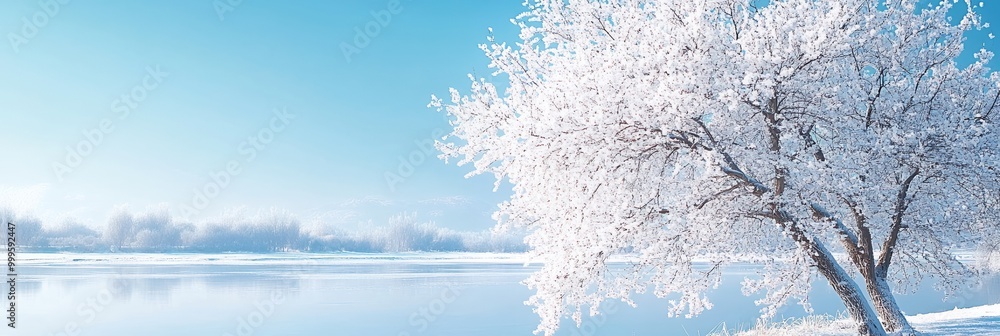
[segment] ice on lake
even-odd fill
[[[538,266],[524,266],[524,256],[515,254],[422,253],[406,254],[19,254],[17,317],[17,335],[392,335],[531,335],[539,320],[524,302],[532,292],[519,283]],[[604,317],[586,317],[579,328],[566,319],[558,335],[706,335],[725,326],[730,329],[752,325],[759,314],[753,297],[742,296],[740,282],[757,268],[753,264],[728,267],[722,286],[709,294],[715,308],[694,318],[667,318],[668,300],[647,296],[637,297],[637,309],[620,303],[606,308]],[[967,290],[946,300],[927,283],[913,294],[897,296],[902,307],[910,315],[1000,302],[1000,279],[991,278],[980,288]],[[817,282],[811,298],[815,313],[837,314],[843,307],[824,282]],[[779,311],[779,319],[806,315],[801,307],[792,303]]]

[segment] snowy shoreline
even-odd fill
[[[910,323],[924,336],[959,336],[1000,335],[1000,304],[992,304],[932,313],[912,315],[907,317]],[[795,335],[834,336],[853,336],[854,322],[844,317],[833,317],[824,315],[813,316],[765,325],[759,325],[753,329],[737,332],[723,332],[712,336],[774,336]]]
[[[185,264],[189,265],[210,264],[287,264],[291,265],[307,263],[312,264],[332,263],[336,264],[351,263],[390,262],[398,261],[428,263],[482,263],[539,265],[538,260],[532,260],[530,253],[470,252],[422,252],[383,253],[341,252],[331,253],[289,252],[263,253],[153,253],[137,252],[121,253],[101,252],[27,252],[19,254],[19,262],[25,265],[92,264]],[[751,256],[732,261],[729,265],[756,265],[767,258]],[[977,260],[976,251],[959,251],[954,254],[960,262],[972,262]],[[639,261],[639,257],[627,256],[615,256],[608,261],[609,265],[633,263]],[[695,258],[694,263],[709,263],[707,258]],[[844,256],[834,253],[839,258]]]

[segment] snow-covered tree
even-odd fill
[[[876,0],[727,0],[529,0],[528,11],[512,21],[521,27],[520,42],[510,45],[493,40],[482,46],[496,72],[491,80],[472,78],[471,92],[465,96],[453,89],[449,104],[435,97],[430,105],[445,109],[452,118],[453,132],[437,145],[444,157],[475,166],[470,175],[489,174],[513,184],[513,194],[494,216],[501,226],[523,226],[532,233],[525,240],[544,267],[524,282],[537,292],[528,301],[542,319],[536,333],[553,334],[564,315],[579,323],[585,306],[594,315],[607,298],[634,304],[629,297],[651,288],[658,297],[679,294],[669,313],[694,315],[712,306],[705,293],[719,283],[724,265],[737,260],[757,260],[766,265],[760,276],[743,282],[747,293],[763,291],[764,318],[794,297],[804,305],[815,274],[829,281],[863,336],[912,331],[893,298],[891,283],[901,289],[932,276],[943,290],[953,290],[976,274],[953,257],[953,249],[971,247],[997,228],[1000,146],[994,124],[999,117],[1000,77],[985,66],[994,54],[981,49],[970,66],[957,64],[966,31],[984,27],[971,2],[964,1],[965,16],[949,18],[954,1]],[[635,267],[624,273],[610,271],[606,261],[618,254],[635,260]],[[502,94],[492,80],[504,82]]]
[[[109,217],[108,223],[103,233],[104,240],[112,251],[130,250],[147,251],[163,251],[183,245],[182,238],[186,231],[190,231],[194,228],[176,224],[166,208],[162,206],[150,208],[146,212],[134,214],[130,211],[127,205],[121,205],[115,207]]]

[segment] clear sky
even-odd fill
[[[163,204],[180,217],[185,206],[198,211],[188,218],[197,221],[237,209],[285,208],[304,220],[356,228],[369,219],[379,222],[400,211],[418,211],[421,217],[458,230],[481,230],[491,226],[490,212],[509,195],[508,187],[494,193],[492,177],[463,178],[468,168],[445,164],[420,149],[436,133],[449,129],[444,115],[426,107],[431,93],[446,97],[448,88],[468,89],[467,73],[488,77],[487,60],[478,47],[492,26],[499,41],[515,41],[516,29],[508,20],[523,10],[521,1],[401,0],[396,8],[387,0],[341,1],[180,0],[174,1],[30,1],[0,2],[0,30],[6,38],[0,54],[0,201],[33,213],[51,225],[71,220],[99,229],[114,206],[128,203],[134,211]],[[203,205],[195,201],[196,190],[212,192],[213,173],[224,171],[233,163],[239,166],[223,188]],[[998,49],[981,31],[970,39],[969,47]],[[991,22],[1000,17],[995,0],[987,0],[984,17]],[[295,116],[275,120],[276,108]],[[386,172],[401,177],[390,186]]]
[[[516,31],[508,20],[522,10],[519,1],[400,1],[391,13],[388,0],[282,2],[245,0],[235,6],[217,7],[210,1],[73,1],[45,11],[38,1],[5,1],[0,7],[0,30],[7,37],[0,49],[0,181],[9,199],[17,198],[40,217],[59,223],[69,218],[99,228],[114,205],[128,203],[135,211],[165,202],[180,216],[182,204],[193,207],[194,193],[213,181],[211,173],[224,170],[230,160],[240,163],[239,174],[191,220],[210,217],[234,208],[284,208],[304,219],[323,217],[332,222],[351,224],[371,218],[379,222],[402,210],[419,210],[421,216],[450,227],[479,230],[490,226],[489,214],[508,193],[493,193],[490,178],[464,179],[467,169],[448,165],[422,151],[416,142],[430,142],[433,130],[447,131],[445,115],[426,107],[431,94],[446,95],[448,87],[468,87],[467,73],[487,74],[487,60],[476,45],[485,41],[491,25],[499,36],[516,37]],[[76,167],[67,146],[86,153],[90,129],[105,136]],[[277,107],[295,116],[281,132],[266,131]],[[403,179],[391,188],[384,175],[390,171]],[[39,23],[36,33],[24,28],[23,18]],[[400,156],[414,166],[412,174],[400,168]],[[63,164],[72,171],[60,175],[52,165]],[[99,130],[104,119],[110,121],[110,133]],[[121,95],[143,98],[128,104]],[[366,31],[372,36],[358,38],[356,28]],[[358,49],[345,56],[344,43]],[[247,137],[262,136],[256,148]],[[12,42],[9,32],[25,38]]]

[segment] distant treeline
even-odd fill
[[[26,251],[123,252],[257,252],[261,253],[290,251],[311,252],[373,252],[443,251],[488,252],[522,252],[526,250],[522,235],[517,233],[461,232],[439,227],[430,222],[419,223],[414,214],[402,214],[390,217],[387,225],[375,226],[371,229],[358,232],[349,232],[328,228],[317,230],[303,230],[300,221],[288,213],[279,211],[264,212],[249,216],[231,217],[198,225],[173,218],[166,210],[155,210],[134,214],[123,207],[114,211],[102,233],[81,224],[68,223],[55,228],[46,227],[37,219],[29,217],[18,217],[10,211],[0,209],[0,219],[16,223],[18,244]]]

